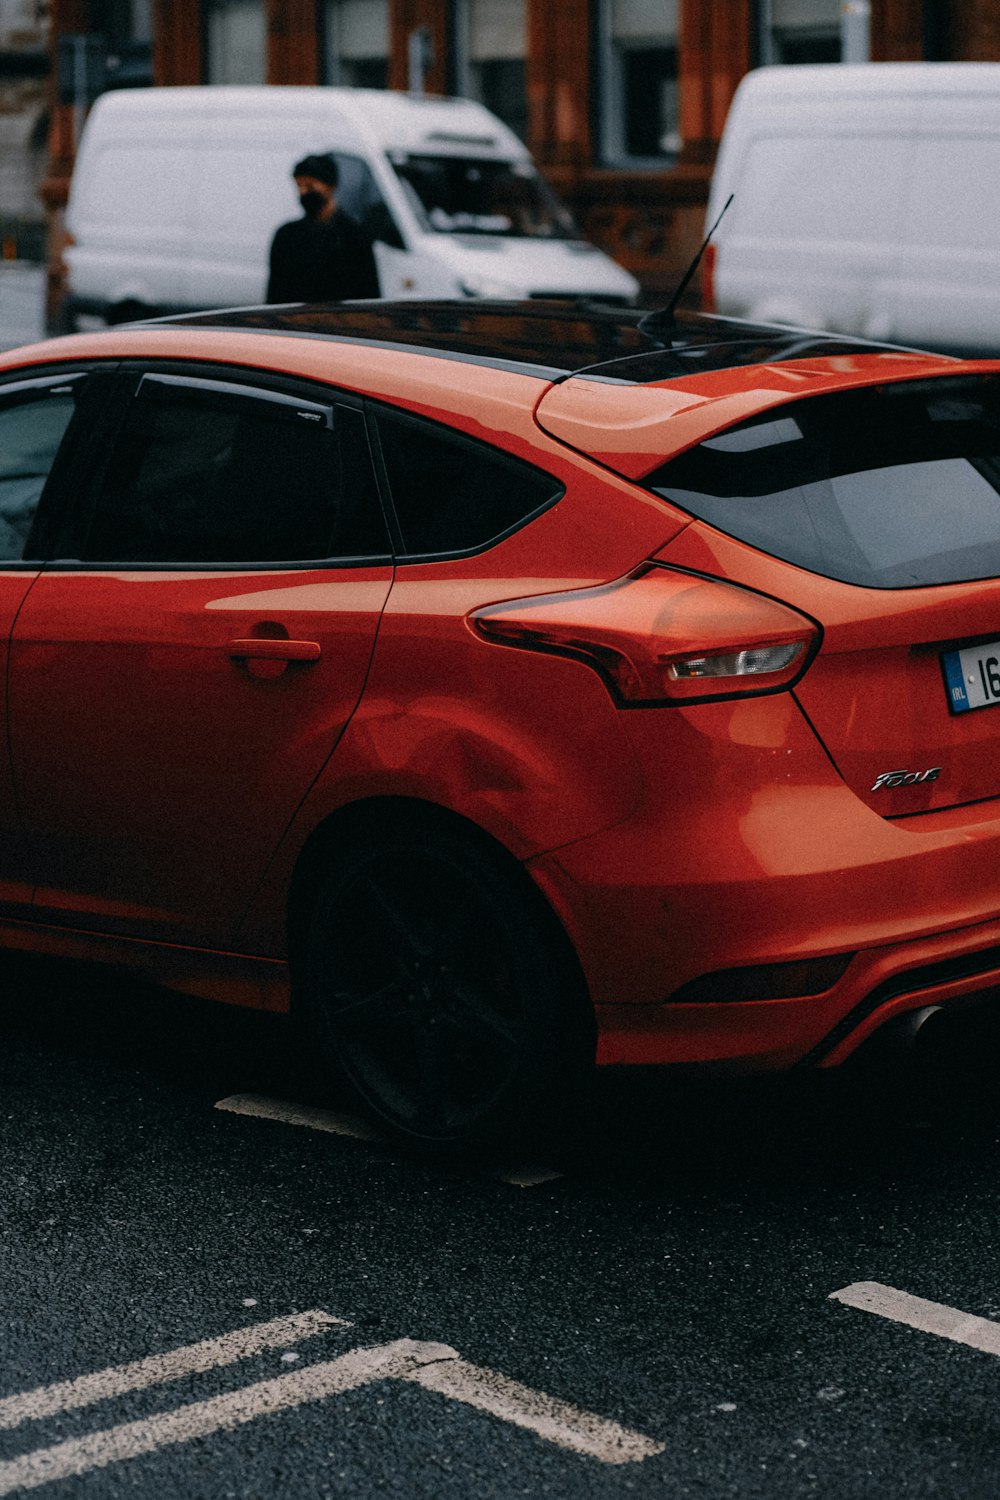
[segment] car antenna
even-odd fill
[[[703,256],[717,228],[732,202],[735,195],[731,193],[708,232],[703,242],[693,258],[671,299],[665,308],[653,311],[640,320],[637,326],[640,333],[655,337],[668,332],[676,325],[676,310],[679,302],[701,262]]]

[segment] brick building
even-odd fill
[[[43,236],[37,190],[45,169],[49,117],[48,58],[48,11],[44,0],[0,0],[0,244],[6,257],[41,253]]]
[[[96,88],[143,83],[331,83],[458,93],[480,98],[525,137],[543,171],[574,209],[586,232],[637,275],[652,300],[673,284],[699,240],[713,158],[732,93],[746,70],[765,63],[853,60],[1000,60],[1000,11],[995,0],[200,0],[51,0],[53,57],[63,61],[63,102],[52,103],[49,171],[43,191],[56,246],[83,101],[67,94],[67,49],[91,38]]]

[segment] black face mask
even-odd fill
[[[314,190],[310,190],[301,194],[299,200],[303,211],[310,217],[316,217],[322,210],[326,202],[324,195]]]

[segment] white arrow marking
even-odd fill
[[[0,1429],[15,1427],[25,1421],[38,1419],[143,1388],[246,1359],[270,1348],[282,1348],[325,1331],[332,1326],[351,1327],[350,1323],[317,1309],[242,1328],[215,1338],[55,1384],[31,1390],[0,1400]]]
[[[1000,1356],[1000,1323],[941,1304],[921,1298],[876,1282],[858,1282],[830,1294],[831,1299],[905,1325],[996,1356]]]
[[[385,1378],[411,1382],[482,1410],[568,1450],[611,1464],[634,1463],[664,1451],[664,1445],[601,1417],[521,1385],[497,1373],[468,1364],[449,1346],[406,1339],[368,1349],[356,1349],[339,1357],[147,1418],[107,1428],[0,1463],[0,1496],[76,1476],[173,1445],[243,1425],[261,1417],[309,1403]],[[213,1346],[224,1353],[215,1364],[246,1356],[245,1352],[233,1355],[229,1335],[165,1355],[9,1399],[33,1404],[17,1420],[79,1406],[113,1393],[155,1383],[152,1366],[157,1359],[168,1380],[189,1370],[210,1368],[204,1352]],[[132,1382],[113,1387],[109,1377],[132,1371]],[[329,1325],[343,1322],[319,1313],[297,1315],[299,1321],[326,1317]],[[246,1335],[261,1334],[273,1324],[240,1331]],[[258,1339],[258,1349],[277,1341]],[[137,1370],[151,1377],[135,1380]]]

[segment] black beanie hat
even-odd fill
[[[309,154],[294,165],[292,172],[293,177],[310,177],[323,182],[332,187],[337,187],[339,176],[338,168],[335,158],[329,153]]]

